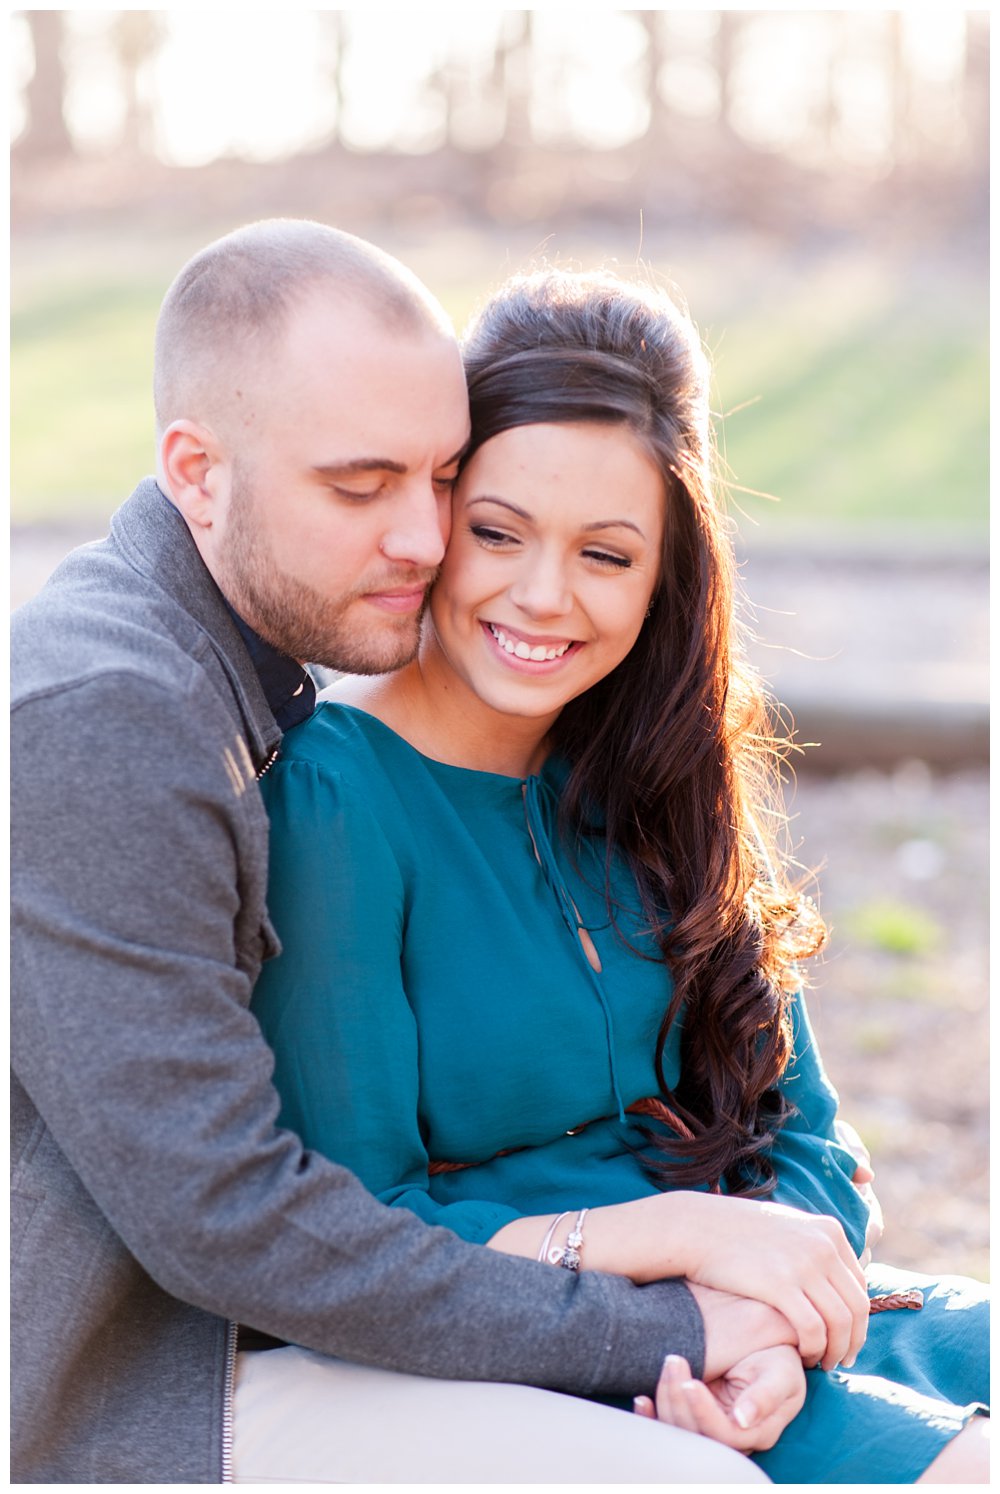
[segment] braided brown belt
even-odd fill
[[[913,1289],[898,1293],[886,1294],[872,1296],[869,1300],[869,1311],[870,1315],[889,1310],[900,1309],[908,1309],[917,1310],[921,1309],[924,1303],[923,1292],[919,1289]]]
[[[627,1113],[648,1116],[664,1122],[674,1130],[682,1140],[689,1141],[694,1139],[694,1133],[662,1099],[651,1097],[639,1100],[627,1107]],[[427,1170],[431,1176],[455,1172],[478,1166],[501,1157],[508,1156],[527,1149],[525,1146],[500,1150],[492,1157],[479,1162],[445,1161],[431,1160]],[[564,1133],[568,1135],[578,1135],[595,1121],[583,1123]],[[717,1184],[711,1191],[719,1192]]]
[[[650,1097],[635,1102],[627,1107],[627,1113],[647,1116],[665,1123],[684,1141],[694,1140],[693,1132],[663,1100],[657,1097]],[[887,1311],[901,1309],[920,1310],[923,1305],[923,1293],[918,1288],[902,1292],[872,1295],[869,1299],[869,1314],[873,1315]],[[483,1164],[474,1162],[446,1161],[430,1161],[427,1169],[430,1176],[465,1170]],[[515,1154],[528,1148],[518,1147],[502,1150],[484,1161]],[[565,1134],[574,1136],[586,1129],[592,1122],[586,1122]],[[710,1191],[716,1195],[721,1191],[717,1182]]]

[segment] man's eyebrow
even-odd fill
[[[533,515],[508,500],[492,495],[484,494],[470,500],[466,506],[470,508],[480,503],[489,503],[505,508],[522,518],[533,522]],[[595,522],[582,526],[585,533],[624,527],[632,530],[645,540],[645,533],[633,522],[626,519],[611,519]]]
[[[359,458],[343,462],[324,463],[315,465],[312,470],[321,475],[330,476],[346,476],[378,471],[386,471],[403,475],[407,470],[405,465],[397,461],[385,458]]]
[[[388,472],[404,475],[408,470],[405,464],[392,459],[373,457],[352,459],[348,461],[324,463],[315,465],[312,470],[320,475],[330,477],[355,475],[373,472]],[[445,467],[457,464],[463,456],[467,442],[456,453],[438,465]]]

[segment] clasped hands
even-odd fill
[[[665,1360],[654,1398],[639,1395],[633,1404],[636,1413],[709,1437],[746,1454],[771,1448],[804,1405],[806,1389],[804,1362],[829,1368],[838,1363],[853,1364],[868,1323],[856,1315],[847,1355],[842,1354],[842,1334],[830,1332],[822,1358],[817,1359],[811,1329],[804,1335],[776,1308],[691,1284],[706,1326],[705,1380],[695,1380],[685,1359],[673,1354]],[[854,1155],[858,1164],[852,1180],[869,1207],[869,1222],[859,1270],[867,1265],[883,1231],[882,1212],[872,1187],[874,1177],[868,1152],[855,1130],[838,1119],[839,1141]],[[718,1361],[719,1336],[729,1351]]]
[[[646,1396],[635,1397],[634,1408],[637,1413],[713,1439],[746,1453],[770,1449],[801,1409],[805,1399],[806,1385],[802,1363],[796,1349],[789,1345],[778,1345],[748,1354],[720,1376],[704,1382],[693,1378],[687,1361],[676,1355],[666,1357],[654,1400]]]

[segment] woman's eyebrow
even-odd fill
[[[466,506],[470,508],[482,503],[487,503],[497,505],[510,511],[523,519],[531,521],[533,517],[530,513],[510,501],[493,495],[485,494],[469,500]]]
[[[607,529],[624,527],[632,530],[644,540],[646,537],[642,530],[632,521],[624,519],[611,519],[603,521],[597,521],[583,526],[585,531],[590,532]]]
[[[482,503],[488,503],[502,507],[529,521],[533,521],[534,515],[508,500],[494,495],[485,494],[469,500],[467,507],[470,508]],[[641,539],[646,540],[644,532],[632,521],[625,519],[610,519],[592,522],[581,527],[584,533],[595,532],[615,528],[627,528],[635,532]]]

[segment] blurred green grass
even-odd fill
[[[751,521],[864,525],[946,525],[985,536],[988,482],[988,353],[985,335],[972,318],[919,318],[906,296],[895,296],[862,320],[847,317],[833,325],[815,319],[804,327],[793,320],[734,318],[726,328],[725,355],[716,382],[725,389],[754,390],[755,402],[725,418],[720,446],[735,483],[737,503]],[[765,500],[738,492],[740,483],[777,497],[773,519],[764,513]]]
[[[30,302],[13,313],[11,325],[12,441],[12,518],[18,523],[98,512],[124,495],[153,464],[153,422],[151,404],[152,337],[163,285],[90,280],[39,291]]]
[[[987,337],[981,296],[955,271],[935,274],[932,285],[865,255],[817,256],[811,261],[743,265],[724,250],[702,258],[690,249],[652,262],[683,287],[716,366],[715,401],[719,450],[741,528],[775,538],[813,528],[862,527],[932,531],[943,528],[974,543],[985,543],[987,519]],[[22,251],[12,293],[12,517],[15,523],[105,517],[154,464],[150,389],[153,333],[162,293],[187,249],[168,268],[163,244],[150,252],[62,255],[51,268]],[[391,245],[433,286],[460,329],[479,298],[511,268],[488,241],[449,254],[445,248],[410,253]],[[739,491],[743,487],[770,495],[778,501]]]

